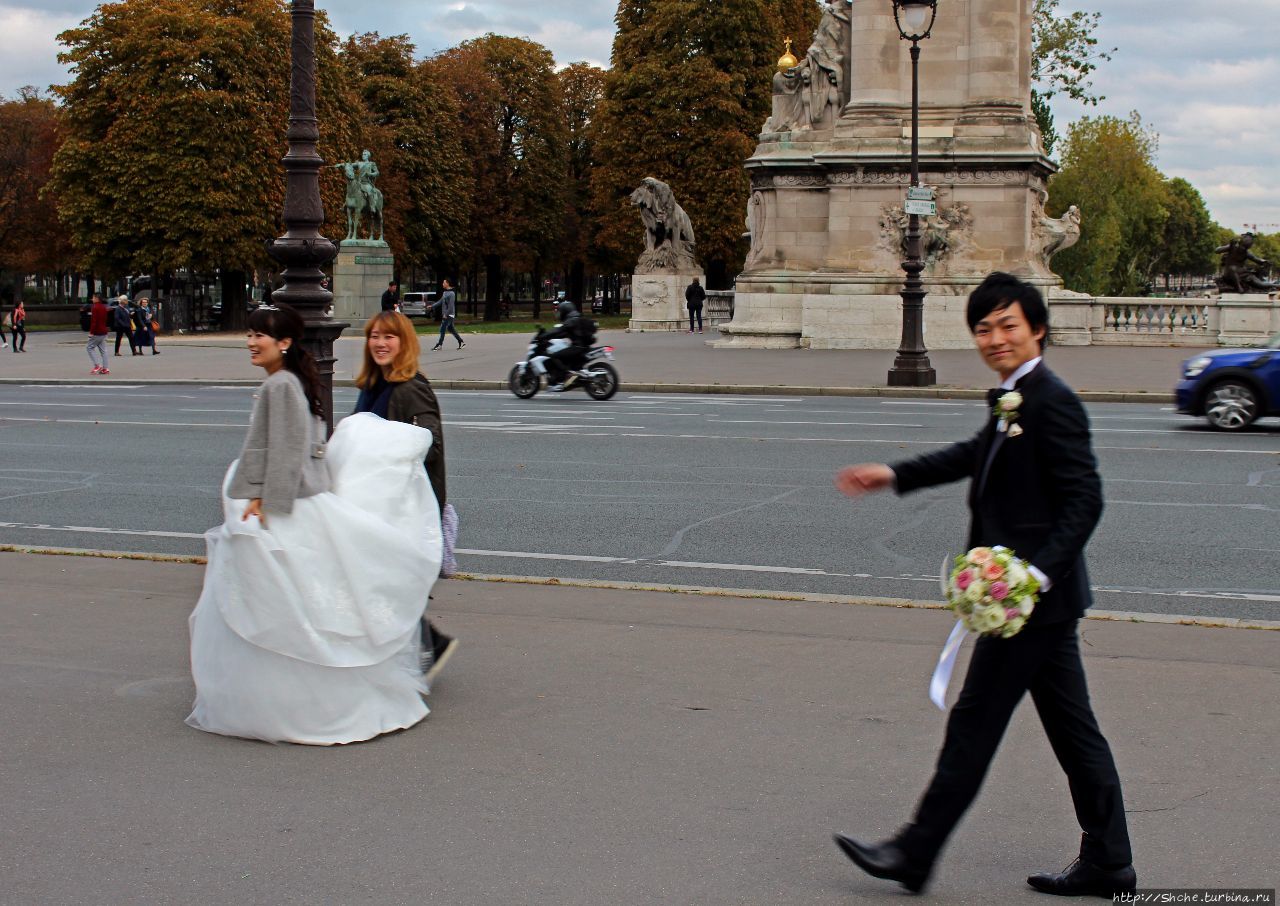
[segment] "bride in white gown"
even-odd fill
[[[224,523],[206,534],[209,555],[203,591],[190,619],[192,671],[198,693],[188,724],[202,730],[231,736],[322,745],[359,741],[416,724],[427,715],[419,655],[419,623],[441,561],[440,514],[422,463],[433,439],[429,430],[364,414],[345,418],[325,447],[323,426],[304,387],[314,379],[314,364],[300,347],[301,318],[284,306],[254,311],[250,319],[250,358],[269,372],[258,396],[245,449],[229,470],[223,486]]]

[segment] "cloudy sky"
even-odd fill
[[[1263,232],[1280,231],[1280,0],[1253,0],[1246,4],[1211,3],[1204,0],[1063,0],[1063,8],[1101,11],[1100,43],[1119,50],[1097,75],[1094,85],[1107,98],[1092,112],[1066,101],[1054,109],[1060,133],[1070,121],[1090,112],[1125,116],[1134,109],[1161,135],[1158,164],[1167,175],[1185,177],[1201,191],[1217,221],[1236,230],[1255,222]],[[608,65],[617,0],[394,0],[318,0],[342,34],[360,31],[410,35],[424,56],[487,32],[527,36],[551,48],[560,64],[581,60]],[[56,33],[89,16],[95,4],[81,0],[0,0],[0,32],[9,36],[0,55],[0,92],[10,97],[22,85],[46,86],[66,77],[56,61]]]

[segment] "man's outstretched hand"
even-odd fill
[[[856,498],[865,494],[892,488],[896,475],[888,465],[876,463],[865,463],[846,467],[837,472],[834,481],[836,488],[849,497]]]

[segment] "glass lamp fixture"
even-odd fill
[[[936,14],[937,0],[893,0],[895,19],[901,37],[906,40],[918,41],[929,37]]]

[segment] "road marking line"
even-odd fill
[[[3,401],[0,405],[9,406],[40,407],[65,407],[88,408],[98,408],[103,404],[67,403],[40,401],[31,401],[15,402]]]
[[[248,423],[186,423],[139,421],[118,421],[106,419],[29,418],[25,417],[0,416],[0,421],[39,422],[53,424],[79,424],[125,426],[174,427],[180,427],[249,428]]]

